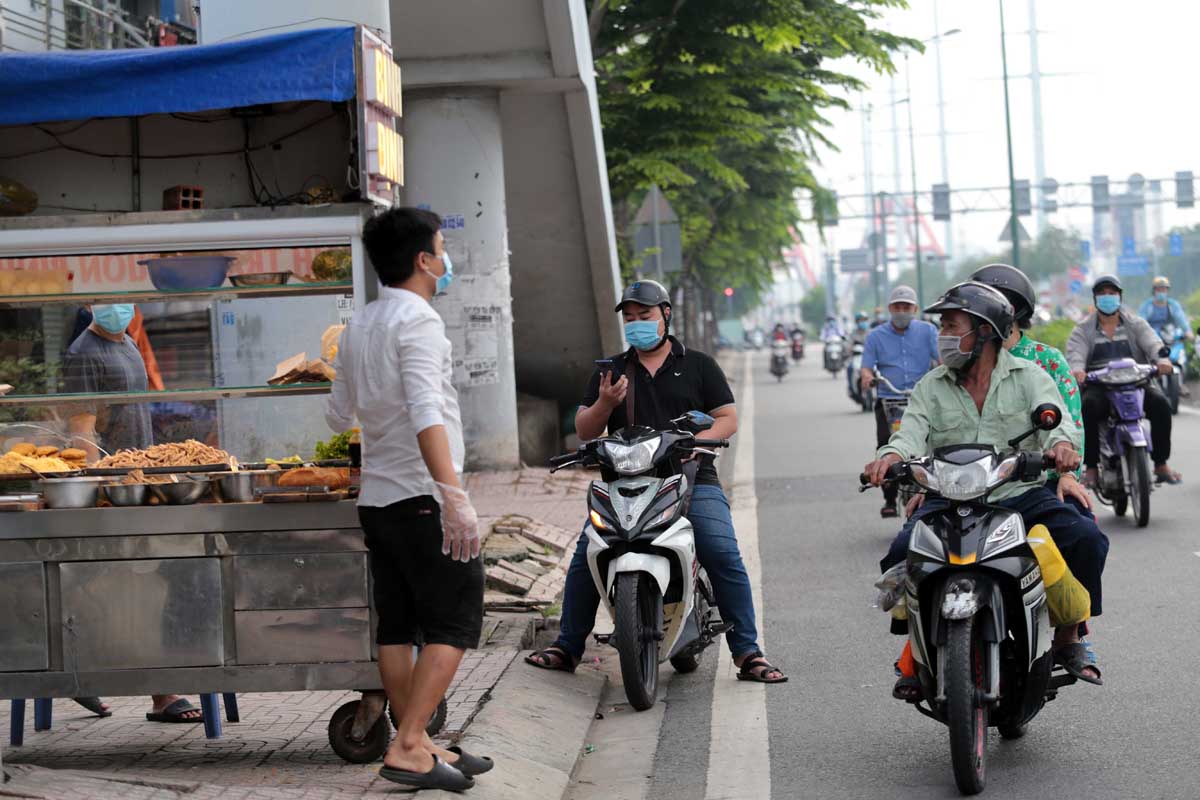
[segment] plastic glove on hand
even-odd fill
[[[466,491],[458,487],[440,483],[435,483],[440,497],[443,532],[443,543],[442,552],[455,560],[465,563],[480,555],[481,545],[478,518]]]

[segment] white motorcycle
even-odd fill
[[[701,651],[731,627],[720,620],[710,582],[697,559],[692,523],[687,518],[698,462],[684,459],[694,454],[715,455],[709,447],[728,447],[728,440],[699,440],[695,434],[712,426],[714,419],[695,410],[673,422],[674,430],[660,431],[643,427],[629,427],[614,435],[586,442],[577,451],[550,459],[552,471],[576,464],[601,468],[601,480],[592,482],[588,496],[589,520],[584,532],[588,539],[587,559],[593,580],[614,621],[614,633],[596,636],[596,640],[617,647],[627,699],[637,711],[650,709],[656,701],[659,663],[668,660],[679,673],[695,671]]]

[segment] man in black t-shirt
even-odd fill
[[[653,281],[638,281],[626,289],[615,311],[623,314],[629,350],[613,357],[612,371],[594,372],[576,416],[576,428],[581,441],[600,437],[605,430],[617,431],[632,423],[661,430],[671,428],[671,421],[690,411],[701,410],[714,418],[714,425],[704,433],[706,438],[725,439],[737,431],[737,415],[732,392],[720,367],[709,355],[689,349],[669,334],[671,303],[665,288]],[[787,680],[786,676],[766,660],[759,648],[751,586],[739,551],[728,502],[719,483],[713,457],[702,455],[688,516],[693,526],[698,559],[710,578],[723,621],[733,625],[726,638],[741,679],[775,684]],[[545,669],[573,671],[583,655],[587,637],[593,628],[600,598],[591,578],[587,561],[587,536],[582,535],[568,572],[562,607],[560,635],[554,645],[526,658],[529,663]],[[626,401],[632,378],[634,420],[629,420]]]

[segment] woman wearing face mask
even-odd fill
[[[1092,288],[1096,312],[1084,318],[1073,331],[1067,343],[1067,359],[1074,377],[1083,388],[1083,400],[1085,485],[1094,486],[1098,479],[1099,425],[1110,410],[1105,387],[1085,384],[1088,372],[1102,368],[1113,359],[1131,358],[1142,364],[1156,364],[1161,374],[1168,374],[1173,370],[1170,361],[1163,356],[1164,343],[1146,321],[1122,306],[1123,288],[1117,277],[1109,275],[1099,278]],[[1172,417],[1169,402],[1153,381],[1145,391],[1144,411],[1151,424],[1151,441],[1157,483],[1178,484],[1182,476],[1167,465],[1171,450]]]

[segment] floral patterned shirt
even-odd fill
[[[1015,357],[1034,362],[1039,366],[1053,379],[1065,406],[1065,414],[1064,425],[1072,425],[1081,435],[1084,428],[1082,417],[1082,404],[1079,386],[1071,373],[1065,357],[1060,351],[1048,345],[1032,340],[1023,334],[1021,339],[1009,352]],[[1052,480],[1058,474],[1052,471],[1048,474]]]

